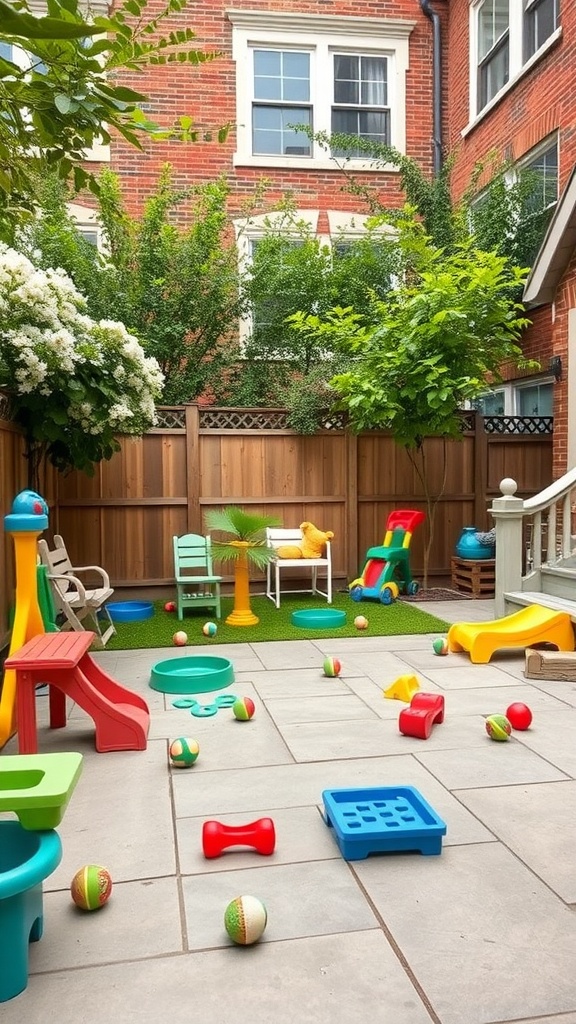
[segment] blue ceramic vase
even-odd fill
[[[485,560],[494,558],[494,547],[483,545],[476,539],[476,535],[477,531],[475,527],[465,527],[463,530],[456,546],[456,553],[461,559],[476,560]]]

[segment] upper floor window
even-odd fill
[[[521,74],[524,67],[551,39],[559,25],[559,0],[478,0],[471,8],[471,108],[475,114],[480,112],[511,82]]]
[[[405,80],[408,67],[408,39],[414,23],[347,17],[233,10],[227,13],[233,24],[233,53],[237,69],[237,151],[234,158],[235,165],[330,168],[330,154],[312,137],[320,133],[327,137],[336,133],[392,145],[405,152]],[[354,146],[345,156],[370,167],[370,159]]]

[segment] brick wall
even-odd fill
[[[522,76],[495,107],[469,129],[469,0],[451,0],[447,39],[447,116],[449,149],[457,154],[452,181],[455,195],[460,196],[467,186],[475,162],[484,159],[492,150],[504,159],[518,160],[553,132],[559,131],[559,188],[561,193],[576,161],[576,90],[574,86],[576,59],[576,3],[561,3],[562,36],[527,73]],[[573,260],[558,288],[554,303],[528,312],[534,324],[525,334],[523,346],[527,356],[539,360],[545,370],[552,354],[559,354],[566,368],[568,358],[567,311],[576,304],[576,261]],[[554,473],[556,478],[566,471],[567,434],[566,379],[554,386]]]
[[[169,125],[178,114],[191,114],[199,128],[217,127],[236,120],[235,85],[235,68],[232,58],[232,26],[225,13],[227,9],[286,11],[308,14],[401,19],[417,23],[410,37],[410,65],[407,77],[407,150],[427,171],[431,172],[432,106],[432,23],[422,14],[418,0],[388,0],[382,3],[358,0],[293,0],[288,4],[280,0],[240,0],[227,4],[219,0],[190,3],[165,29],[192,27],[196,34],[199,49],[222,52],[214,62],[200,66],[174,65],[149,69],[142,75],[122,74],[122,82],[145,93],[152,99],[147,109],[152,119]],[[175,183],[180,187],[208,180],[225,172],[232,188],[231,213],[237,213],[263,176],[271,182],[266,201],[268,208],[288,190],[292,191],[299,208],[359,210],[359,200],[343,191],[343,177],[339,171],[287,170],[268,168],[233,168],[234,131],[225,144],[167,142],[146,144],[142,154],[120,141],[113,143],[112,167],[121,172],[128,202],[133,212],[137,212],[154,187],[161,167],[166,162],[172,163]],[[402,201],[397,174],[368,172],[360,177],[377,184],[384,203],[398,206]],[[151,0],[149,8],[152,12],[159,6],[158,0]]]

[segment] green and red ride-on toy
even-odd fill
[[[361,576],[349,584],[349,592],[353,600],[358,602],[367,598],[376,598],[384,604],[391,604],[401,592],[412,596],[418,592],[419,584],[412,578],[409,561],[410,544],[414,530],[424,521],[425,515],[422,511],[410,510],[399,510],[389,513],[383,545],[370,548],[367,552],[365,565]]]

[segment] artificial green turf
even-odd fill
[[[346,622],[342,627],[316,630],[293,627],[290,620],[291,612],[302,609],[327,608],[326,602],[312,595],[282,595],[280,610],[266,597],[256,596],[251,598],[251,609],[260,620],[257,625],[248,627],[230,626],[224,621],[233,609],[233,597],[222,598],[222,618],[218,621],[203,608],[186,611],[184,621],[179,621],[176,614],[164,612],[164,602],[154,602],[154,616],[146,621],[115,624],[117,632],[107,643],[107,650],[141,649],[171,647],[174,633],[178,630],[186,631],[189,645],[205,645],[303,639],[443,633],[449,628],[446,622],[400,600],[386,606],[374,601],[353,602],[347,594],[335,594],[331,608],[346,610],[347,616]],[[219,629],[213,638],[204,637],[201,626],[207,621],[215,621]],[[354,627],[354,618],[363,614],[368,620],[368,628],[361,632]]]

